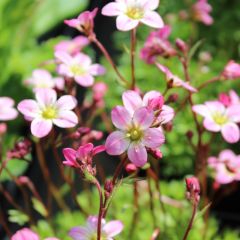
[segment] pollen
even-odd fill
[[[130,129],[127,134],[127,137],[130,138],[131,141],[138,141],[142,138],[143,134],[141,130],[137,128],[134,127]]]
[[[126,12],[126,15],[130,18],[135,20],[139,20],[139,19],[143,18],[144,14],[144,12],[142,8],[138,7],[129,7]]]
[[[42,111],[42,117],[45,119],[52,119],[56,118],[57,114],[57,111],[55,107],[50,106],[46,108]]]
[[[223,125],[228,122],[228,120],[227,116],[221,113],[216,113],[213,115],[213,119],[215,122],[216,123],[219,125]]]
[[[80,65],[76,64],[75,64],[70,67],[70,71],[76,76],[80,76],[85,74],[86,73],[85,69],[83,69]]]

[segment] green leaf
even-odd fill
[[[8,212],[9,217],[8,220],[13,223],[16,223],[22,226],[29,221],[29,217],[24,213],[20,211],[14,209],[10,209]]]
[[[48,212],[44,205],[37,199],[36,198],[32,198],[33,208],[40,214],[45,217],[49,216],[48,215]]]

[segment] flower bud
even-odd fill
[[[191,201],[193,205],[194,204],[198,204],[200,199],[200,185],[198,179],[195,177],[190,177],[185,179],[187,192],[187,199]]]
[[[176,93],[172,94],[168,97],[167,103],[168,102],[169,103],[173,103],[177,102],[177,101],[179,97],[180,96]]]
[[[176,42],[176,46],[181,52],[185,53],[188,49],[188,46],[187,45],[182,39],[178,38],[177,37],[175,44]]]
[[[190,139],[191,140],[193,136],[193,132],[190,130],[188,131],[187,131],[186,135],[188,139]]]
[[[149,100],[148,105],[148,107],[154,111],[160,110],[162,107],[164,103],[164,97],[162,96],[160,96]]]
[[[162,152],[158,149],[150,149],[149,152],[155,159],[161,159],[163,156]]]
[[[229,95],[228,97],[228,95],[224,93],[220,93],[219,98],[218,98],[221,103],[226,107],[230,106],[231,104],[231,99]]]
[[[125,169],[128,174],[132,174],[136,172],[138,168],[137,168],[135,164],[131,163],[130,163],[126,165]]]

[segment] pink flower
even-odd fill
[[[18,112],[13,108],[14,104],[14,100],[12,98],[6,97],[0,97],[0,121],[4,121],[13,120],[18,116]]]
[[[137,27],[139,23],[143,23],[151,27],[156,28],[160,28],[164,26],[163,20],[162,19],[159,15],[159,14],[153,11],[157,8],[159,4],[159,0],[117,0],[114,2],[112,2],[103,7],[102,12],[103,15],[110,16],[117,16],[116,25],[117,23],[117,29],[121,31],[128,31]]]
[[[221,102],[217,101],[208,101],[203,104],[193,106],[193,111],[199,114],[204,117],[204,121],[203,124],[206,129],[212,132],[221,132],[222,135],[225,140],[229,143],[235,143],[239,141],[240,137],[240,132],[239,128],[237,124],[238,123],[240,122],[240,105],[234,105],[227,107],[224,106]]]
[[[168,38],[171,32],[171,27],[169,26],[164,26],[164,27],[157,31],[151,32],[146,41],[143,48],[141,50],[140,55],[141,59],[145,60],[148,64],[151,64],[155,62],[157,56],[170,57],[176,55],[176,50],[172,47],[170,41],[169,43]]]
[[[89,36],[93,34],[94,34],[94,19],[97,13],[98,9],[96,8],[92,11],[86,11],[80,14],[77,19],[65,20],[64,23],[71,27],[78,29],[81,32]]]
[[[55,51],[62,51],[66,52],[71,55],[75,55],[76,54],[84,48],[85,46],[89,44],[89,41],[87,37],[83,36],[78,36],[71,40],[66,40],[62,41],[55,46]]]
[[[55,88],[59,90],[63,90],[64,88],[65,82],[64,84],[64,79],[60,77],[52,77],[52,75],[47,71],[43,69],[37,69],[33,71],[32,76],[32,77],[26,80],[25,83],[33,88],[35,92],[37,89],[46,88]]]
[[[232,105],[240,104],[240,99],[236,92],[234,90],[230,90],[229,94],[223,93],[220,94],[218,100],[226,107],[228,107]]]
[[[222,75],[224,78],[229,79],[236,79],[240,78],[240,64],[239,64],[232,60],[230,60],[225,67],[223,72]]]
[[[40,89],[35,93],[36,100],[27,99],[22,101],[18,104],[18,109],[24,116],[26,120],[31,121],[31,131],[34,136],[41,138],[47,136],[51,130],[54,124],[59,127],[64,128],[70,128],[76,126],[78,122],[78,119],[76,115],[72,110],[77,106],[77,101],[74,97],[69,95],[65,95],[61,97],[57,100],[57,95],[55,91],[51,89]]]
[[[55,52],[55,57],[61,62],[59,66],[58,67],[58,71],[61,75],[72,78],[80,85],[84,87],[88,87],[93,85],[94,81],[94,76],[101,75],[105,74],[105,68],[99,64],[92,64],[90,57],[82,53],[78,53],[77,55],[73,56],[69,55],[68,53],[64,52],[60,51],[62,52]]]
[[[220,184],[226,184],[230,183],[234,181],[240,181],[240,155],[236,155],[230,150],[226,149],[221,152],[220,153],[218,157],[214,157],[214,156],[208,158],[208,163],[210,167],[214,169],[214,177],[216,182]]]
[[[189,91],[192,92],[197,92],[197,89],[191,86],[189,83],[182,80],[177,76],[172,73],[167,67],[158,63],[156,63],[156,66],[165,74],[166,80],[167,82],[171,84],[172,87],[180,87],[184,88]]]
[[[39,236],[34,232],[30,229],[28,228],[24,228],[20,230],[15,233],[11,238],[11,240],[40,240]]]
[[[81,226],[72,228],[69,233],[69,236],[74,240],[90,240],[97,239],[97,228],[98,218],[94,216],[89,216],[91,217],[88,217],[86,226]],[[103,218],[102,220],[102,227],[101,231],[102,235],[101,239],[108,240],[113,240],[115,236],[119,234],[123,230],[123,226],[122,222],[117,220],[111,221],[107,223]]]
[[[116,106],[112,111],[111,115],[114,126],[119,129],[119,130],[112,133],[108,136],[105,144],[107,153],[111,155],[119,155],[127,150],[129,160],[133,163],[138,167],[143,166],[147,161],[147,151],[146,147],[154,149],[160,147],[164,143],[165,139],[161,129],[157,128],[151,127],[155,119],[153,110],[149,108],[145,107],[138,106],[137,104],[143,104],[142,100],[139,95],[135,95],[139,97],[132,102],[131,99],[126,99],[126,96],[130,96],[131,92],[134,93],[132,90],[129,95],[129,91],[123,95],[123,100],[125,107],[121,106]]]
[[[187,198],[194,204],[198,204],[200,199],[200,187],[199,180],[195,177],[190,177],[185,179],[187,191]]]
[[[198,0],[192,7],[193,18],[197,21],[204,23],[206,25],[212,25],[213,23],[213,19],[210,15],[212,9],[211,5],[207,3],[207,0]]]
[[[101,152],[105,151],[105,147],[101,145],[101,146],[94,147],[92,143],[88,143],[84,145],[79,147],[77,151],[71,148],[64,148],[63,150],[63,154],[65,158],[65,161],[62,163],[64,164],[71,167],[78,168],[83,164],[92,164],[92,158],[97,154]]]

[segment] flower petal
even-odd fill
[[[155,10],[159,5],[159,0],[147,0],[145,4],[144,3],[144,8],[150,10]]]
[[[156,28],[162,28],[164,25],[163,21],[159,14],[156,12],[152,11],[148,11],[144,14],[144,18],[139,21],[151,27]]]
[[[54,105],[57,99],[57,95],[55,90],[51,89],[38,89],[36,92],[36,99],[38,103],[42,106],[49,106]]]
[[[12,98],[8,97],[0,97],[0,106],[3,107],[13,107],[14,105],[14,100]]]
[[[133,116],[133,123],[137,126],[138,126],[142,129],[146,129],[150,127],[152,124],[154,119],[154,115],[153,111],[145,107],[143,107],[136,110]]]
[[[76,227],[72,228],[69,232],[69,236],[74,240],[82,240],[87,239],[88,233],[89,235],[89,230],[85,227]]]
[[[236,157],[236,156],[232,150],[228,149],[221,151],[219,155],[219,161],[224,162],[226,162],[226,160],[229,161],[234,161]]]
[[[89,156],[91,153],[94,147],[92,143],[87,143],[89,144],[86,144],[82,146],[79,147],[77,151],[77,156],[79,159],[83,159]]]
[[[122,99],[124,107],[128,110],[131,115],[133,116],[134,112],[139,108],[143,106],[143,102],[140,96],[137,92],[130,90],[126,91],[125,91],[122,96]]]
[[[77,101],[76,98],[70,95],[65,95],[61,97],[57,100],[57,108],[60,110],[70,110],[74,109],[77,105]]]
[[[0,121],[6,121],[15,119],[18,115],[18,113],[15,109],[10,107],[11,108],[4,108],[0,110],[1,111],[0,114]]]
[[[84,75],[86,76],[79,76],[75,77],[75,81],[80,85],[84,87],[88,87],[93,85],[94,81],[94,80],[93,76],[89,75]]]
[[[35,100],[27,99],[22,101],[18,104],[18,106],[17,107],[20,112],[26,117],[30,120],[31,120],[36,117],[39,111],[39,108],[37,102]]]
[[[107,237],[108,238],[113,237],[119,234],[123,229],[123,225],[121,221],[113,220],[115,221],[111,221],[105,224],[105,226],[103,228],[103,232],[106,233]]]
[[[149,128],[144,132],[144,136],[143,143],[146,147],[153,148],[157,148],[161,146],[164,143],[165,139],[163,132],[158,128]]]
[[[68,110],[64,110],[59,112],[57,118],[55,119],[53,119],[53,123],[57,126],[61,128],[71,128],[77,125],[78,121],[78,117],[77,116],[73,111]]]
[[[101,75],[105,74],[106,70],[102,65],[98,64],[94,64],[92,65],[91,66],[89,72],[90,74],[95,76],[100,75]]]
[[[235,143],[239,141],[240,137],[240,131],[238,126],[236,125],[238,124],[232,123],[227,123],[227,124],[223,126],[221,131],[222,135],[226,142],[231,143]]]
[[[144,106],[148,106],[149,100],[151,100],[159,97],[163,95],[160,94],[160,92],[152,90],[152,91],[147,92],[144,96],[143,99],[143,104]]]
[[[31,126],[31,131],[33,135],[39,138],[41,138],[47,136],[50,132],[52,128],[52,121],[50,120],[46,120],[38,118],[36,118],[32,121]]]
[[[56,51],[54,55],[55,55],[56,59],[63,63],[65,63],[67,65],[71,63],[73,58],[67,53],[64,51]]]
[[[205,118],[203,122],[204,127],[208,130],[212,132],[219,132],[221,130],[221,126],[217,124],[210,118]]]
[[[164,106],[163,104],[162,109],[158,117],[158,121],[162,124],[165,124],[171,121],[172,121],[172,120],[174,117],[175,113],[173,108],[169,106],[165,105]]]
[[[139,22],[140,21],[131,19],[125,15],[119,15],[116,20],[117,28],[118,30],[123,31],[128,31],[133,29],[136,28],[139,23]]]
[[[239,123],[237,122],[240,122],[240,104],[236,104],[236,105],[229,106],[226,111],[226,115],[231,119],[231,121]]]
[[[128,149],[128,156],[129,160],[133,163],[138,167],[142,167],[147,161],[147,152],[145,147],[142,143],[138,143],[132,142],[134,143],[131,143]]]
[[[67,160],[63,161],[63,162],[65,165],[74,166],[76,161],[76,151],[74,149],[70,148],[64,148],[63,151],[64,158]]]
[[[116,131],[112,133],[107,137],[105,145],[106,149],[106,152],[110,155],[120,155],[124,152],[125,152],[128,147],[130,142],[128,138],[126,138],[126,134],[124,132],[118,131]]]
[[[209,110],[206,105],[202,104],[198,104],[200,105],[194,105],[192,108],[193,111],[198,114],[204,117],[206,117],[211,118],[211,114]]]
[[[121,11],[118,3],[114,2],[112,2],[104,6],[102,10],[102,14],[106,16],[116,16],[122,13],[121,12]]]
[[[115,127],[122,130],[126,129],[131,122],[131,116],[128,111],[124,107],[120,106],[117,106],[112,110],[111,115],[112,121]]]

